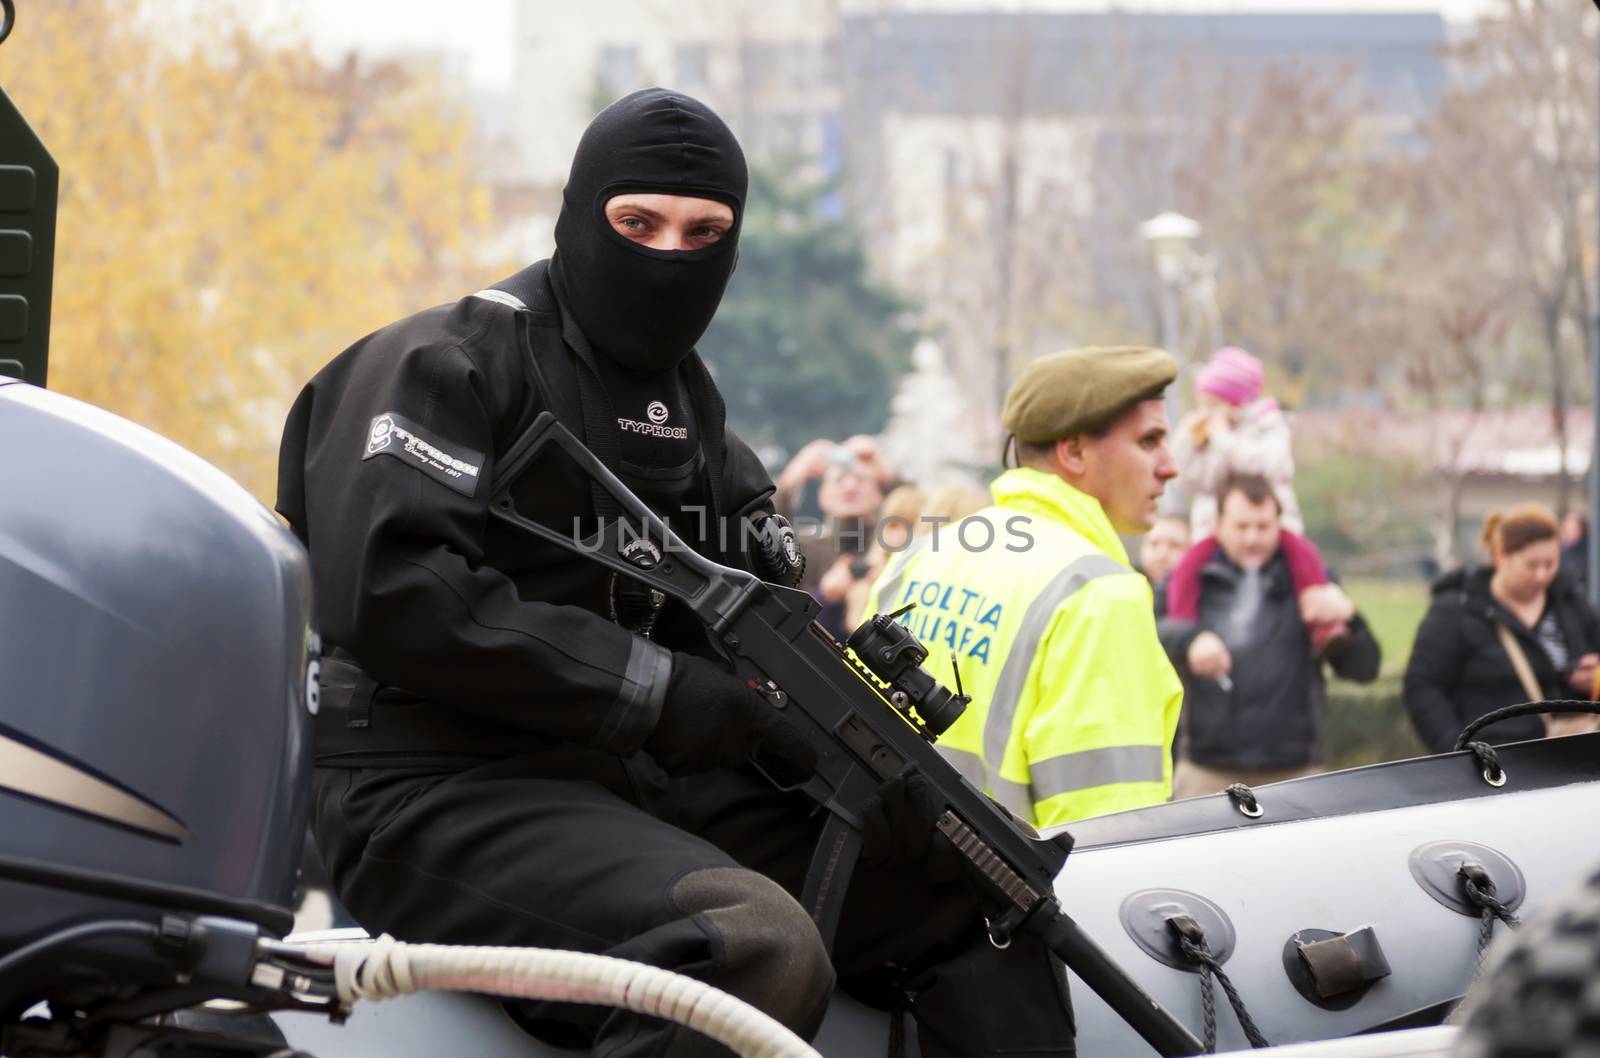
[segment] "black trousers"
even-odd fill
[[[867,1002],[884,1004],[909,993],[923,1053],[930,1058],[996,1054],[1018,1057],[1072,1054],[1072,1026],[1062,976],[1041,946],[1021,936],[1003,953],[988,945],[977,906],[963,884],[935,887],[918,872],[859,867],[847,896],[831,962],[795,894],[799,893],[822,820],[801,795],[778,792],[753,772],[723,771],[682,779],[668,778],[644,753],[629,759],[567,748],[463,766],[349,769],[318,768],[312,826],[339,897],[364,928],[410,941],[555,947],[637,960],[700,978],[752,1003],[807,1037],[816,1032],[837,977]],[[625,1012],[562,1004],[535,1004],[527,1016],[550,1041],[587,1046],[606,1058],[728,1054],[696,1033]]]

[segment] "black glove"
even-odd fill
[[[754,758],[778,781],[789,784],[802,782],[814,773],[818,754],[776,708],[746,683],[708,660],[676,652],[660,717],[644,747],[670,775],[684,775],[738,766]]]
[[[964,877],[965,859],[952,842],[934,825],[946,807],[935,797],[932,788],[923,774],[915,772],[907,778],[896,777],[885,782],[877,794],[863,804],[863,834],[862,861],[866,866],[921,870],[929,880],[939,884],[954,882]]]

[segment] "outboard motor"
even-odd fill
[[[0,1054],[138,1053],[106,1042],[111,1028],[216,996],[247,996],[263,984],[257,959],[261,938],[282,936],[292,925],[290,906],[306,819],[318,643],[310,628],[310,577],[303,549],[271,513],[225,475],[171,442],[112,414],[30,385],[0,379]]]

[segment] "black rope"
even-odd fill
[[[1212,976],[1222,985],[1229,1002],[1252,1048],[1265,1048],[1271,1045],[1258,1028],[1249,1014],[1241,997],[1220,964],[1211,953],[1203,937],[1196,942],[1181,934],[1177,938],[1184,956],[1200,967],[1202,1009],[1205,1026],[1205,1053],[1214,1054],[1216,1049],[1217,1031]]]
[[[1546,713],[1565,714],[1587,713],[1600,715],[1600,701],[1558,699],[1545,701],[1521,703],[1497,709],[1483,715],[1466,726],[1458,737],[1453,749],[1457,751],[1471,748],[1472,736],[1483,728],[1503,720],[1521,716]]]
[[[1469,876],[1463,874],[1462,878],[1467,898],[1480,909],[1481,917],[1477,955],[1477,961],[1480,968],[1492,935],[1493,926],[1496,919],[1505,922],[1509,929],[1519,928],[1521,923],[1517,916],[1493,895],[1494,889],[1493,882],[1489,880],[1483,889]]]
[[[1600,703],[1586,700],[1551,700],[1547,701],[1520,703],[1489,712],[1471,723],[1461,732],[1453,748],[1457,751],[1466,750],[1473,754],[1486,782],[1499,787],[1506,781],[1506,775],[1495,750],[1489,743],[1471,738],[1481,729],[1503,720],[1526,715],[1550,713],[1561,714],[1600,713]]]
[[[1200,974],[1201,984],[1201,997],[1204,1028],[1204,1054],[1216,1054],[1217,1031],[1213,982],[1209,971],[1203,964]],[[1190,953],[1194,945],[1186,940],[1180,938],[1180,945],[1185,955],[1193,961],[1199,961]]]
[[[1474,754],[1486,782],[1498,785],[1504,781],[1505,773],[1499,761],[1497,753],[1489,743],[1475,740],[1466,744],[1465,748]]]
[[[1234,783],[1225,788],[1225,792],[1243,814],[1252,817],[1259,817],[1263,811],[1252,789],[1244,783]]]

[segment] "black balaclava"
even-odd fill
[[[730,129],[703,103],[678,93],[654,87],[630,94],[605,109],[588,125],[575,154],[555,230],[556,251],[550,269],[564,306],[598,353],[636,372],[660,372],[674,367],[689,353],[712,320],[734,266],[748,176],[743,154]],[[606,201],[623,193],[659,193],[711,199],[728,204],[734,211],[734,225],[716,245],[690,251],[661,251],[640,246],[614,230],[603,213]]]

